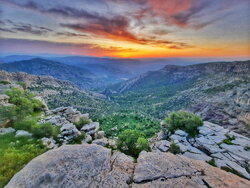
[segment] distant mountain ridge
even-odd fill
[[[138,90],[152,87],[156,87],[170,85],[176,83],[182,82],[186,80],[194,79],[202,75],[209,74],[217,74],[215,73],[224,74],[250,73],[250,60],[246,61],[232,62],[216,62],[200,64],[184,66],[172,65],[167,65],[163,68],[159,70],[155,71],[151,71],[129,80],[117,85],[116,92],[124,92],[138,89]]]
[[[89,71],[85,69],[73,66],[67,65],[53,61],[39,58],[35,58],[35,59],[26,60],[22,61],[18,61],[10,63],[0,64],[0,69],[3,70],[11,72],[25,72],[30,74],[48,76],[52,76],[55,78],[62,80],[67,80],[72,82],[82,88],[89,88],[96,84],[97,84],[94,79],[95,75]]]

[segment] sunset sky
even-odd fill
[[[15,53],[36,54],[40,53],[97,56],[124,57],[246,57],[250,57],[250,0],[31,0],[0,0],[0,53]]]

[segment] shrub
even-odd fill
[[[15,105],[16,105],[15,110],[17,115],[19,119],[31,114],[34,112],[41,111],[43,107],[43,105],[39,100],[35,99],[33,94],[27,91],[20,89],[16,88],[12,88],[12,89],[7,91],[6,94],[10,97],[9,102]]]
[[[10,82],[6,80],[2,80],[1,82],[0,80],[0,84],[6,85],[10,84]]]
[[[3,122],[8,121],[8,120],[12,122],[16,120],[16,110],[15,106],[0,106],[0,122]]]
[[[16,122],[15,122],[13,127],[17,130],[23,130],[31,132],[34,125],[35,126],[37,124],[37,120],[36,119],[31,117],[28,117],[23,120]]]
[[[140,152],[144,150],[146,151],[150,151],[151,150],[147,139],[146,140],[146,136],[142,133],[138,131],[134,130],[125,130],[118,136],[117,147],[118,149],[128,155],[130,155],[137,158]]]
[[[203,125],[203,122],[200,117],[192,113],[184,111],[178,111],[176,112],[172,112],[164,121],[164,122],[167,126],[167,130],[173,133],[175,130],[180,129],[185,131],[190,134],[189,135],[193,137],[193,136],[197,135],[198,131],[197,129],[198,127]]]
[[[169,149],[169,153],[170,152],[174,154],[178,154],[181,153],[180,147],[175,143],[173,141],[170,145]]]
[[[216,163],[214,159],[212,159],[207,162],[207,163],[215,167],[217,167]]]
[[[81,117],[79,121],[80,122],[75,123],[77,129],[79,130],[85,125],[91,122],[90,119],[89,119],[85,117]]]
[[[60,131],[59,132],[59,127],[55,126],[50,123],[46,123],[42,124],[35,124],[37,125],[33,126],[32,131],[31,131],[34,137],[38,139],[45,137],[49,138],[52,137],[54,138],[57,137]]]

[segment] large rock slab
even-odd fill
[[[119,187],[123,188],[127,188],[129,183],[132,181],[132,175],[134,167],[133,159],[121,153],[115,153],[112,157],[111,150],[105,148],[94,144],[90,145],[85,143],[81,145],[65,145],[57,149],[51,150],[41,155],[34,159],[12,178],[6,187],[7,188],[48,188],[52,187],[69,188],[94,188],[98,187],[109,188],[115,188]]]
[[[250,182],[235,175],[226,172],[222,170],[211,166],[203,162],[194,160],[181,156],[168,153],[159,152],[157,153],[147,152],[143,152],[139,156],[138,163],[135,168],[134,175],[134,183],[132,187],[141,188],[147,188],[180,187],[205,187],[228,188],[234,188],[239,187],[246,188],[250,186]]]

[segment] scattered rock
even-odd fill
[[[83,130],[86,134],[93,135],[99,130],[99,123],[97,122],[91,122],[91,123],[84,125],[81,129],[82,132]]]
[[[16,133],[15,137],[31,137],[32,135],[32,134],[26,131],[22,130],[17,130]]]
[[[103,139],[98,139],[93,141],[92,143],[95,144],[100,145],[104,147],[108,145],[108,139],[106,138],[101,138]]]
[[[61,132],[59,136],[61,138],[67,142],[80,135],[81,133],[82,132],[78,131],[74,124],[70,123],[68,124],[66,124],[62,126],[60,130]]]
[[[156,143],[156,147],[161,151],[163,152],[167,152],[169,149],[171,143],[169,141],[165,140],[162,140]]]
[[[0,135],[2,135],[12,133],[16,131],[16,130],[10,127],[8,128],[0,128]]]
[[[95,133],[95,139],[101,139],[105,137],[105,132],[103,131],[97,131],[99,132]]]
[[[57,148],[56,141],[54,139],[50,138],[43,137],[41,140],[44,146],[45,146],[49,149],[52,149]]]
[[[92,137],[90,135],[86,135],[85,140],[84,138],[83,143],[91,143],[92,141]]]

